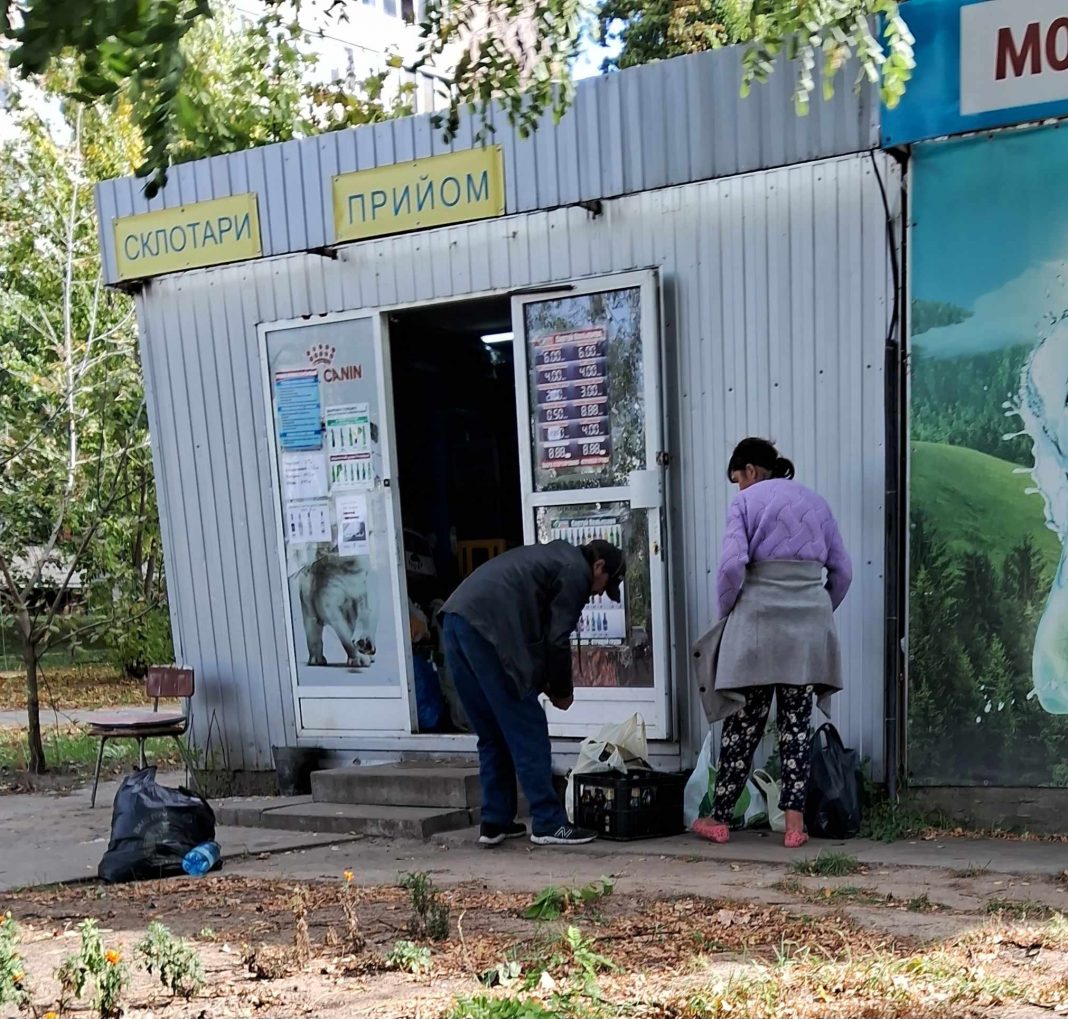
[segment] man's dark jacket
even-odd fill
[[[570,637],[591,594],[592,569],[581,549],[566,542],[557,541],[546,544],[520,547],[489,560],[464,580],[441,609],[441,614],[459,614],[494,647],[506,672],[512,679],[521,698],[534,689],[564,698],[573,692]]]

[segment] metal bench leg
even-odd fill
[[[148,767],[145,749],[145,739],[141,738],[139,741],[139,761],[140,769],[143,770]]]
[[[99,750],[96,764],[94,780],[91,798],[91,809],[95,807],[95,803],[100,776],[105,743],[108,737],[101,737]]]

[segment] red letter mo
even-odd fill
[[[1030,73],[1036,75],[1041,73],[1041,43],[1040,22],[1033,22],[1027,26],[1021,46],[1018,49],[1010,27],[1003,27],[999,29],[997,45],[996,80],[1004,80],[1008,74],[1008,65],[1011,60],[1013,76],[1017,78],[1023,76],[1030,60]]]

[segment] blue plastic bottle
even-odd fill
[[[191,876],[203,876],[213,869],[221,858],[221,849],[218,843],[214,841],[208,841],[193,848],[183,858],[182,865],[184,872]]]

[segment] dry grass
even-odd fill
[[[430,972],[385,971],[411,912],[407,893],[399,887],[353,888],[345,881],[304,883],[297,910],[292,882],[221,876],[100,889],[95,886],[66,887],[10,896],[8,904],[25,929],[29,971],[42,975],[46,953],[61,951],[63,932],[85,915],[98,917],[124,946],[153,916],[163,916],[178,935],[197,938],[211,984],[196,1001],[167,1005],[171,1019],[194,1019],[205,1012],[220,1019],[243,1014],[432,1019],[471,1012],[492,1019],[541,1016],[649,1019],[836,1017],[950,1017],[1036,1003],[1053,1010],[1068,1000],[1068,921],[1057,914],[1044,921],[1006,923],[991,917],[968,934],[927,944],[860,926],[834,911],[834,900],[808,917],[780,908],[720,900],[647,898],[620,888],[592,913],[579,911],[557,923],[534,923],[521,917],[530,895],[494,892],[474,883],[442,892],[454,917],[448,941],[426,945]],[[346,895],[355,902],[367,948],[353,955],[335,934],[344,926]],[[285,960],[284,976],[273,977],[273,968],[250,974],[241,943]],[[507,987],[486,988],[477,978],[518,962],[522,971]],[[130,1012],[150,1006],[149,990],[135,985],[129,1003]],[[310,962],[302,967],[294,945],[306,944]],[[571,925],[581,929],[580,939],[566,933]],[[842,889],[868,897],[871,889]]]
[[[77,665],[79,666],[43,667],[41,674],[41,691],[42,711],[49,710],[94,709],[104,707],[145,704],[144,683],[127,678],[120,671],[109,665]],[[25,679],[21,671],[0,672],[0,711],[25,711]]]

